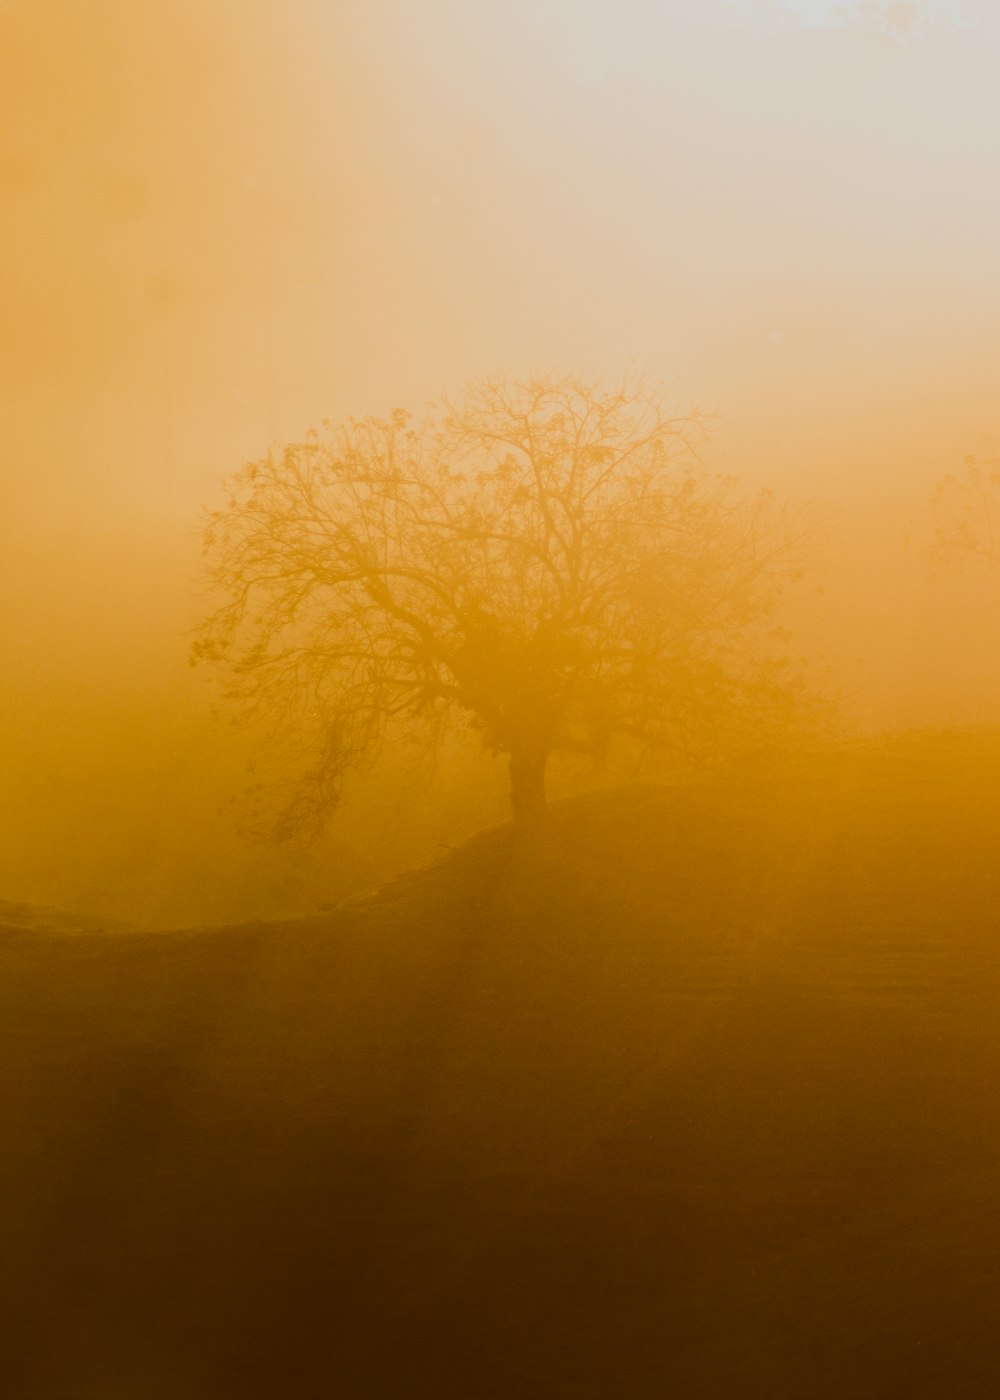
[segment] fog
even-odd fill
[[[629,366],[667,385],[681,409],[700,407],[711,430],[703,452],[712,465],[813,508],[828,522],[791,619],[796,641],[857,731],[996,723],[1000,713],[994,582],[986,575],[933,576],[924,553],[932,484],[967,455],[996,451],[1000,125],[994,88],[1000,21],[981,6],[856,7],[853,16],[820,4],[487,2],[138,0],[9,0],[0,7],[0,252],[5,272],[0,353],[3,706],[0,895],[162,926],[316,907],[505,817],[503,773],[472,752],[442,766],[430,799],[395,767],[351,794],[351,819],[312,855],[248,852],[234,835],[229,802],[248,758],[246,743],[214,715],[202,672],[187,668],[191,630],[200,618],[200,519],[240,463],[332,416],[415,407],[479,374],[565,368],[614,374]]]

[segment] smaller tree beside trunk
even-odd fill
[[[795,567],[800,539],[769,494],[743,498],[730,480],[705,471],[694,450],[695,420],[672,415],[662,397],[638,389],[567,378],[483,382],[418,423],[405,413],[339,422],[246,466],[226,483],[227,503],[208,518],[204,541],[213,600],[192,656],[223,667],[228,698],[246,719],[262,721],[296,778],[270,815],[273,836],[316,834],[337,806],[347,773],[370,766],[393,735],[408,730],[433,747],[455,715],[474,725],[491,751],[508,756],[514,822],[528,830],[544,821],[546,763],[557,752],[600,758],[613,743],[707,754],[739,732],[770,722],[794,697],[796,687],[781,653],[772,612]]]

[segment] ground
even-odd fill
[[[548,840],[528,849],[501,830],[345,909],[315,919],[153,935],[9,928],[0,941],[0,1313],[7,1392],[21,1400],[104,1400],[118,1396],[256,1400],[477,1400],[622,1397],[988,1397],[1000,1386],[994,1324],[1000,1288],[1000,869],[996,857],[1000,740],[985,733],[910,736],[804,757],[781,756],[701,783],[626,791],[558,804]]]

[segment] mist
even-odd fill
[[[266,1400],[932,1399],[1000,1394],[995,1311],[1000,1180],[997,792],[1000,787],[1000,277],[1000,6],[973,0],[0,0],[0,1323],[3,1393],[46,1400],[124,1397]]]
[[[408,758],[351,794],[350,815],[321,854],[249,852],[234,834],[231,804],[252,754],[186,661],[203,609],[200,527],[226,473],[327,418],[422,405],[479,374],[561,368],[615,374],[628,367],[665,384],[680,408],[704,412],[708,463],[817,511],[827,525],[788,624],[853,731],[996,723],[1000,668],[989,638],[995,596],[989,576],[934,577],[926,560],[927,502],[935,481],[967,455],[994,450],[1000,288],[992,270],[1000,227],[993,75],[998,23],[984,8],[927,5],[898,28],[802,4],[350,4],[12,3],[0,10],[0,234],[5,280],[2,353],[3,800],[0,893],[158,926],[317,907],[505,818],[503,775],[474,749],[440,773],[431,798],[415,784],[406,823],[388,795],[407,785]]]

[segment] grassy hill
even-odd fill
[[[265,1400],[497,1400],[519,1397],[963,1397],[997,1394],[1000,1359],[993,1337],[1000,1291],[1000,735],[984,733],[911,736],[802,759],[768,754],[725,777],[679,787],[629,789],[557,805],[547,841],[525,850],[500,830],[338,912],[307,920],[147,935],[7,927],[0,938],[0,1310],[6,1392],[20,1400]]]

